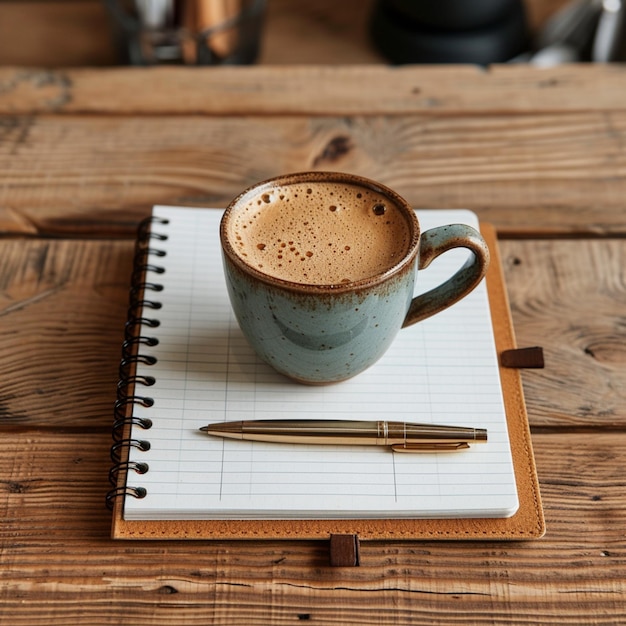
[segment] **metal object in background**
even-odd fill
[[[591,60],[595,62],[608,62],[624,60],[624,17],[626,9],[626,3],[622,0],[603,0],[602,5],[602,12],[599,18],[591,51]]]
[[[121,62],[133,65],[177,64],[200,65],[229,65],[254,63],[258,55],[266,4],[266,0],[103,0],[113,20],[113,25]]]
[[[531,64],[546,67],[571,62],[597,62],[606,63],[624,59],[624,18],[625,4],[623,0],[574,0],[566,5],[549,19],[538,35],[534,46],[535,50],[527,59]]]

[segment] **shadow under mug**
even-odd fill
[[[385,352],[401,328],[414,324],[449,307],[471,292],[484,276],[489,264],[489,250],[478,230],[463,224],[450,224],[421,232],[418,220],[412,207],[394,191],[378,183],[356,175],[333,172],[305,172],[281,176],[254,185],[235,198],[224,213],[220,227],[220,237],[226,282],[232,307],[243,334],[259,356],[281,373],[299,382],[310,384],[327,384],[349,379],[374,364]],[[328,189],[335,185],[376,196],[396,207],[405,222],[408,244],[403,257],[392,266],[371,276],[350,282],[334,284],[307,284],[273,276],[250,263],[236,238],[234,225],[240,213],[252,205],[258,205],[258,211],[269,210],[269,206],[257,199],[270,195],[279,202],[280,190],[303,186],[310,191],[320,186]],[[414,297],[414,285],[418,271],[426,269],[433,260],[444,252],[458,247],[467,248],[472,252],[463,266],[442,284],[423,294]],[[285,232],[276,235],[286,241],[298,236]]]

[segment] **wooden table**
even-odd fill
[[[317,623],[330,624],[622,624],[626,622],[626,116],[626,72],[623,66],[568,66],[547,70],[527,68],[337,66],[210,69],[0,70],[0,269],[1,293],[0,622],[10,624],[225,624],[232,625]],[[110,515],[105,508],[112,412],[136,225],[154,203],[221,207],[247,184],[279,173],[308,169],[345,170],[381,180],[419,207],[468,207],[497,226],[519,346],[544,346],[546,369],[524,371],[523,378],[547,522],[546,538],[530,542],[375,542],[363,544],[361,567],[331,568],[325,542],[115,542],[109,539]]]

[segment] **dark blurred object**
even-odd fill
[[[136,65],[172,64],[215,65],[250,64],[255,62],[259,52],[263,18],[265,13],[266,0],[104,0],[112,19],[121,63]]]
[[[467,63],[485,65],[508,61],[529,49],[529,35],[523,2],[518,0],[379,0],[373,11],[370,28],[370,34],[374,44],[383,55],[393,63]]]
[[[440,0],[436,1],[428,0],[387,0],[388,4],[398,12],[425,27],[432,27],[450,30],[469,30],[497,22],[505,18],[507,14],[515,9],[520,3],[516,0]]]

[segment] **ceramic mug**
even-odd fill
[[[438,313],[467,295],[485,275],[489,262],[489,250],[480,233],[467,225],[455,224],[438,227],[422,233],[414,209],[394,191],[378,183],[355,175],[333,172],[305,172],[276,177],[248,188],[228,205],[219,227],[226,282],[231,304],[243,334],[260,357],[278,371],[299,382],[310,384],[336,383],[354,376],[375,363],[385,352],[400,329]],[[460,246],[473,251],[465,265],[438,287],[414,298],[414,284],[418,269],[424,269],[441,253]]]

